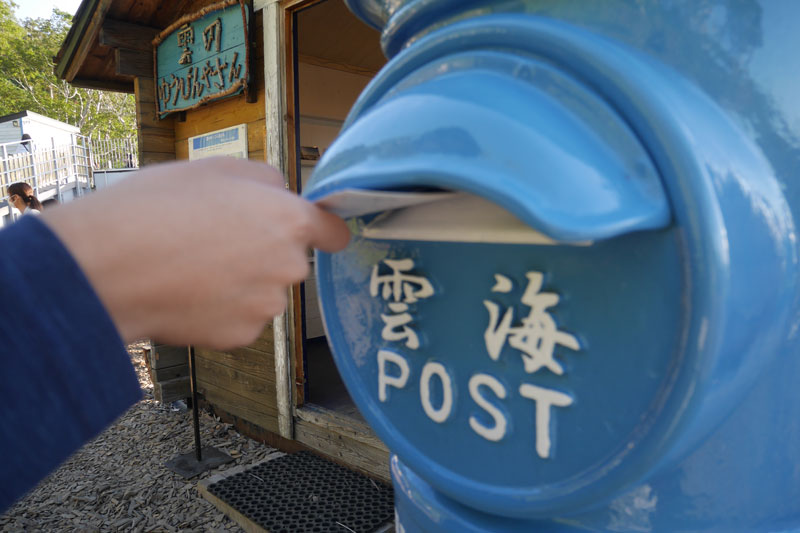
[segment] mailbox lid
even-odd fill
[[[411,73],[344,131],[318,164],[305,193],[312,201],[343,189],[406,190],[429,188],[467,191],[503,206],[526,224],[561,242],[578,242],[606,238],[628,232],[663,227],[670,221],[669,207],[655,165],[629,128],[600,97],[567,75],[544,62],[511,53],[480,51],[448,56]]]

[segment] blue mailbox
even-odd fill
[[[354,238],[345,252],[317,257],[317,277],[324,318],[338,368],[362,413],[391,451],[400,531],[559,531],[783,530],[800,528],[800,379],[797,214],[800,198],[800,71],[780,62],[788,50],[800,50],[800,33],[790,28],[800,17],[800,3],[713,1],[610,3],[350,0],[355,14],[383,31],[382,46],[391,59],[358,99],[340,135],[318,164],[305,195],[328,205],[346,205]]]

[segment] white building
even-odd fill
[[[28,135],[32,142],[41,147],[50,147],[54,144],[58,146],[72,144],[72,135],[81,133],[79,128],[63,122],[26,110],[24,111],[0,117],[0,144],[21,141],[24,135]],[[12,145],[8,147],[9,155],[25,150],[24,145]]]

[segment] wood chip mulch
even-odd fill
[[[242,531],[238,525],[201,497],[196,488],[197,481],[234,467],[259,463],[276,450],[238,434],[231,425],[223,423],[205,412],[200,413],[201,438],[203,445],[215,446],[236,460],[188,481],[165,468],[164,463],[179,454],[193,451],[192,411],[154,402],[151,383],[144,360],[144,343],[129,345],[129,352],[144,392],[144,398],[97,438],[87,444],[29,494],[0,517],[0,532],[46,531],[51,532],[95,532],[99,531],[166,532],[189,531],[226,532]]]

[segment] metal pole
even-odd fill
[[[31,141],[27,146],[29,150],[29,156],[31,171],[33,178],[33,184],[34,196],[39,197],[39,187],[40,185],[38,177],[38,173],[36,168],[34,155],[33,150],[33,144]]]
[[[189,366],[195,447],[194,454],[190,452],[181,454],[165,463],[166,467],[184,477],[189,479],[204,471],[214,468],[233,460],[230,456],[210,446],[206,447],[204,457],[200,440],[199,409],[195,363],[195,350],[194,346],[188,346]]]
[[[8,160],[7,145],[3,143],[2,147],[3,151],[3,186],[7,194],[7,190],[9,179]],[[8,204],[7,202],[9,213],[9,221],[13,223],[14,221],[13,209],[9,200]]]
[[[83,191],[79,173],[78,171],[77,156],[77,139],[75,134],[71,134],[70,138],[71,142],[70,147],[70,152],[72,163],[72,171],[75,176],[78,197],[82,196]]]
[[[198,462],[202,461],[201,443],[200,439],[199,418],[197,395],[197,388],[195,368],[195,350],[194,346],[189,346],[189,359],[190,383],[192,399],[193,419],[195,446],[195,454]]]
[[[88,137],[82,136],[83,146],[82,144],[83,163],[87,177],[87,182],[90,189],[96,188],[96,184],[94,180],[94,172],[93,167],[91,163],[90,156],[92,149]]]
[[[58,163],[56,153],[55,142],[55,138],[51,137],[52,165],[52,171],[57,183],[57,192],[59,199],[59,204],[62,203],[62,196],[60,182],[60,175],[58,169]]]
[[[60,179],[57,175],[56,178],[57,198],[58,204],[62,204],[63,202],[61,183]]]

